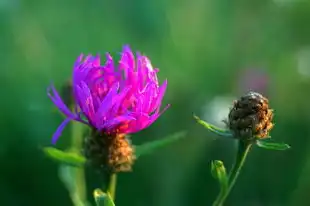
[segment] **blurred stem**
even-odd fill
[[[76,184],[76,194],[83,203],[86,203],[87,201],[86,192],[85,173],[84,168],[82,167],[78,168],[74,168],[76,171],[74,176]],[[83,125],[77,122],[72,122],[72,129],[71,146],[71,150],[78,152],[82,149],[83,133]]]
[[[115,200],[115,196],[117,181],[117,175],[116,173],[112,173],[110,176],[110,178],[108,188],[108,192],[110,195],[113,201]]]
[[[77,197],[82,204],[87,205],[87,195],[85,177],[85,171],[83,167],[79,167],[81,168],[72,168],[73,171],[72,176],[74,177],[75,181],[75,192],[74,196]],[[79,153],[80,152],[82,148],[84,126],[81,123],[72,121],[71,141],[70,149],[71,151]],[[74,105],[72,105],[72,110],[74,110]]]
[[[247,156],[251,148],[252,144],[252,143],[247,142],[239,141],[238,151],[234,165],[230,173],[229,178],[228,188],[226,190],[222,189],[221,190],[216,200],[214,201],[213,206],[222,206],[230,193],[235,183],[244,164]]]

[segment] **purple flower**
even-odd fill
[[[150,60],[146,57],[137,53],[136,59],[128,46],[124,46],[118,66],[114,66],[114,62],[110,54],[106,53],[106,62],[102,67],[100,64],[100,56],[89,56],[80,55],[74,64],[72,82],[74,99],[76,104],[74,113],[66,106],[53,85],[49,87],[48,95],[61,112],[67,117],[59,127],[53,136],[52,141],[55,144],[61,133],[69,121],[74,120],[88,125],[101,132],[127,134],[137,132],[144,129],[152,124],[169,106],[168,104],[162,112],[160,112],[161,103],[167,86],[167,79],[160,87],[156,74],[159,70],[152,67]]]

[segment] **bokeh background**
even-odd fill
[[[46,95],[46,87],[53,82],[59,90],[70,77],[73,62],[80,53],[104,54],[107,50],[116,58],[124,44],[130,44],[133,50],[138,50],[149,56],[154,66],[160,68],[159,76],[161,81],[168,77],[168,89],[163,103],[171,103],[172,107],[151,127],[132,137],[136,145],[183,130],[189,131],[187,137],[148,156],[142,158],[134,165],[134,172],[120,175],[118,181],[116,206],[210,206],[218,193],[218,183],[210,176],[210,161],[216,159],[223,160],[228,169],[231,167],[236,150],[236,142],[214,136],[192,120],[192,112],[206,120],[219,126],[223,126],[221,120],[225,119],[233,99],[250,90],[261,92],[269,98],[276,114],[275,119],[276,125],[271,134],[275,141],[289,143],[293,148],[286,152],[270,151],[255,147],[249,157],[238,181],[227,201],[226,206],[310,206],[310,106],[310,0],[191,0],[152,0],[88,0],[0,0],[0,89],[1,94],[0,193],[1,206],[68,206],[73,205],[68,188],[60,177],[62,167],[45,156],[40,148],[50,145],[51,136],[63,119]],[[87,171],[89,202],[92,203],[91,191],[101,185],[92,172]],[[61,149],[65,149],[70,145],[69,126],[56,146]]]

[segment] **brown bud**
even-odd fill
[[[235,137],[245,140],[249,140],[254,138],[258,138],[262,139],[268,137],[269,132],[273,127],[272,118],[273,120],[273,110],[269,108],[269,104],[268,99],[262,96],[261,94],[253,92],[249,92],[249,93],[242,97],[238,100],[234,101],[234,104],[229,113],[228,118],[228,122],[227,124],[229,128],[233,133]]]
[[[129,141],[124,134],[103,133],[99,133],[94,130],[91,135],[85,139],[84,146],[84,153],[89,162],[94,168],[99,170],[103,172],[115,173],[122,172],[127,172],[132,170],[132,166],[135,160],[134,150],[132,146]]]

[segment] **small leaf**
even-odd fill
[[[68,165],[79,167],[84,166],[86,159],[82,156],[76,153],[69,152],[65,152],[55,148],[51,147],[47,147],[43,148],[44,153],[51,158],[59,162],[64,163]]]
[[[93,193],[93,195],[95,199],[96,205],[99,206],[115,206],[115,204],[111,197],[109,193],[105,193],[103,192],[99,189],[95,189]]]
[[[211,173],[214,178],[218,180],[221,188],[221,190],[226,190],[228,186],[228,179],[226,171],[226,169],[223,162],[219,160],[215,160],[211,162]]]
[[[263,141],[258,140],[256,144],[260,147],[263,148],[271,150],[286,150],[290,148],[291,147],[287,144],[283,143],[278,143]]]
[[[135,153],[137,157],[140,157],[142,155],[148,154],[153,152],[154,151],[174,142],[186,136],[186,132],[182,131],[169,136],[159,140],[157,140],[150,142],[137,146],[135,146]]]
[[[193,116],[196,121],[207,129],[212,132],[218,135],[228,137],[233,137],[233,134],[228,130],[222,129],[206,122],[200,119],[198,116],[195,115]]]

